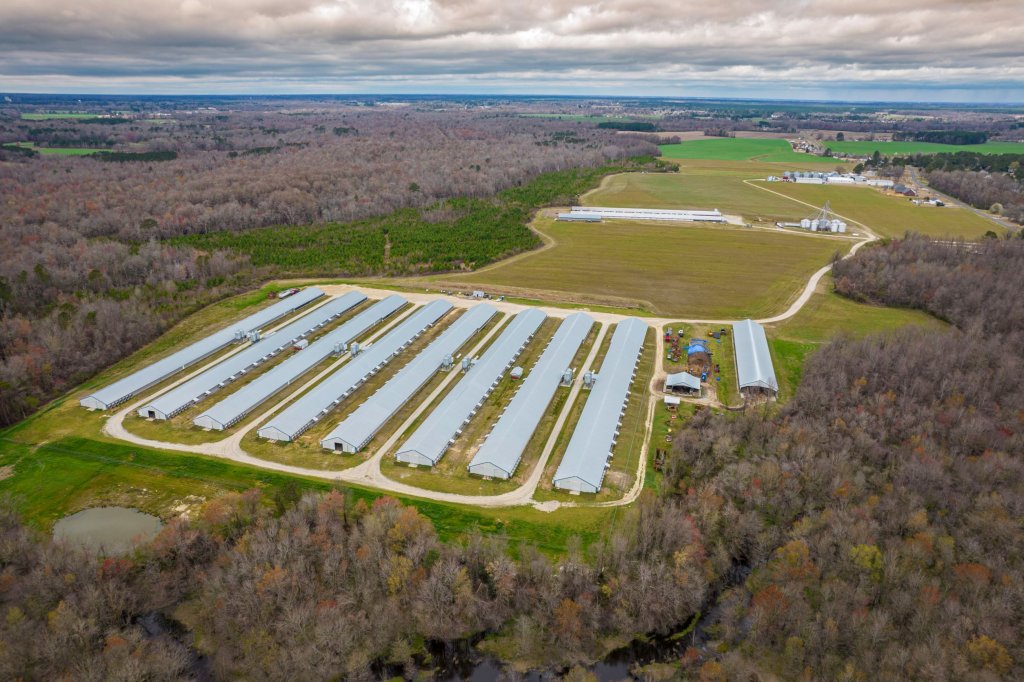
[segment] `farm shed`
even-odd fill
[[[514,362],[548,316],[537,308],[529,308],[517,314],[479,360],[469,368],[465,375],[404,443],[398,448],[396,458],[400,462],[421,465],[434,466],[449,447],[461,433],[461,429],[470,421],[496,386],[504,373]]]
[[[775,394],[779,390],[764,329],[760,324],[748,319],[733,325],[734,345],[739,386],[741,393],[764,393]]]
[[[467,467],[470,473],[494,478],[507,479],[513,475],[531,438],[562,381],[563,375],[595,322],[592,317],[583,313],[575,313],[564,320],[528,376],[499,419]]]
[[[701,389],[701,383],[699,378],[686,372],[681,372],[667,375],[665,386],[666,390],[688,392],[695,392],[699,394]]]
[[[498,311],[489,304],[481,304],[471,308],[440,334],[433,342],[333,429],[321,442],[321,446],[329,450],[354,453],[364,448],[376,434],[437,372],[445,367],[446,361],[492,318]]]
[[[280,301],[135,372],[81,399],[79,404],[86,408],[106,410],[123,402],[139,392],[155,384],[203,359],[245,336],[323,296],[325,292],[315,287],[309,287],[285,300]]]
[[[576,492],[598,493],[610,462],[625,410],[648,328],[647,323],[635,318],[628,318],[617,325],[596,382],[588,397],[553,480],[554,487]]]
[[[260,436],[271,440],[288,441],[294,440],[333,408],[344,400],[368,379],[374,375],[418,337],[454,307],[446,301],[435,300],[412,313],[377,341],[365,347],[361,352],[290,406],[274,417],[256,433]]]

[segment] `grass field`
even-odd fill
[[[30,524],[47,531],[58,518],[85,508],[102,505],[127,505],[167,518],[175,514],[175,508],[189,500],[204,500],[228,493],[257,488],[269,493],[294,481],[304,490],[325,491],[338,487],[350,495],[350,501],[377,499],[383,495],[355,486],[336,486],[326,481],[303,478],[234,464],[220,459],[181,453],[169,453],[91,438],[69,437],[36,447],[0,434],[0,466],[13,468],[12,474],[0,481],[0,494],[11,495],[17,509]],[[515,543],[530,543],[548,553],[563,553],[575,535],[587,546],[603,537],[618,513],[612,509],[567,509],[552,515],[529,508],[481,510],[431,501],[397,497],[402,503],[413,504],[432,521],[442,539],[457,540],[475,532],[504,537]]]
[[[660,146],[662,156],[668,159],[727,160],[754,160],[762,162],[818,166],[825,164],[834,166],[839,162],[835,159],[825,158],[793,151],[789,141],[778,139],[742,138],[707,138]]]
[[[38,121],[66,119],[89,119],[98,118],[98,115],[91,113],[69,112],[50,112],[46,113],[21,113],[21,120]]]
[[[944,323],[921,311],[874,306],[855,302],[833,292],[831,278],[825,278],[816,293],[797,315],[785,321],[766,327],[780,389],[780,399],[785,400],[792,396],[800,380],[805,360],[810,353],[839,334],[861,337],[873,333],[887,332],[908,324],[939,330],[945,327]]]
[[[864,223],[882,236],[901,237],[909,230],[933,237],[961,237],[969,239],[981,238],[988,230],[1001,231],[999,225],[968,210],[952,206],[938,207],[914,205],[908,198],[883,193],[867,187],[861,187],[812,185],[781,183],[760,183],[763,187],[819,207],[829,200],[833,212]]]
[[[748,222],[768,222],[798,220],[808,215],[808,209],[786,199],[751,186],[743,181],[779,172],[773,168],[765,170],[755,164],[743,162],[737,163],[704,162],[699,164],[684,164],[678,173],[655,174],[625,173],[607,177],[598,188],[580,198],[583,205],[649,208],[668,208],[719,209],[725,213],[742,215]]]
[[[538,217],[535,225],[558,242],[554,247],[475,273],[444,277],[444,281],[461,284],[506,287],[512,292],[527,295],[538,290],[559,292],[570,299],[579,293],[612,301],[632,301],[657,314],[711,319],[757,317],[780,311],[796,296],[811,273],[826,264],[836,250],[846,250],[850,243],[796,234],[734,228],[608,221],[600,224],[558,223],[548,217]]]
[[[1009,153],[1024,154],[1024,143],[1006,142],[989,142],[977,145],[951,145],[925,142],[905,141],[838,141],[824,143],[836,153],[867,156],[871,155],[877,150],[883,155],[893,155],[945,153],[952,153],[964,151],[986,154],[1000,154]]]
[[[31,149],[43,155],[70,156],[79,156],[92,155],[99,152],[110,151],[109,149],[99,148],[74,148],[52,147],[40,147],[30,142],[13,143],[16,146]]]

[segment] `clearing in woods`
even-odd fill
[[[558,292],[571,301],[578,294],[611,302],[632,302],[655,314],[706,319],[732,319],[767,316],[781,311],[799,293],[809,276],[837,252],[846,253],[852,241],[794,233],[719,226],[694,226],[686,224],[607,221],[599,224],[561,223],[546,215],[538,215],[533,226],[556,241],[553,247],[470,274],[437,276],[435,284],[447,283],[455,287],[472,285],[498,287],[510,293],[535,294],[539,291]]]
[[[821,206],[828,200],[833,211],[846,217],[866,224],[883,237],[902,237],[907,231],[916,232],[930,237],[943,238],[956,237],[975,239],[982,237],[989,230],[1000,231],[998,224],[971,211],[954,206],[939,207],[914,205],[908,198],[891,194],[886,194],[869,187],[833,186],[800,184],[778,182],[755,184],[816,206]]]
[[[41,147],[31,142],[20,142],[11,144],[14,146],[30,149],[42,155],[69,156],[80,156],[91,155],[111,150],[104,148],[78,148],[56,147]]]

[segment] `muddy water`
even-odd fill
[[[135,509],[123,507],[98,507],[81,511],[60,520],[54,526],[53,535],[56,540],[60,540],[105,554],[116,554],[128,552],[138,544],[152,539],[163,525],[160,519]]]

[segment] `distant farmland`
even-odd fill
[[[21,142],[10,145],[30,149],[43,155],[77,156],[92,155],[100,152],[109,151],[109,149],[101,148],[76,148],[54,147],[40,147],[28,142]]]
[[[87,113],[65,112],[52,112],[50,113],[22,113],[20,117],[24,120],[39,121],[61,119],[90,119],[99,118],[98,114]]]
[[[841,142],[826,142],[828,147],[837,153],[866,156],[872,155],[876,150],[883,155],[911,154],[952,153],[963,151],[986,154],[992,154],[1015,153],[1024,154],[1024,143],[1006,142],[991,142],[974,145],[951,145],[925,142],[905,141],[845,141]]]
[[[723,160],[728,161],[753,160],[771,163],[808,164],[827,164],[834,166],[839,162],[835,159],[819,157],[813,155],[794,152],[788,141],[780,139],[743,138],[708,138],[685,141],[677,144],[660,145],[662,156],[669,159]]]

